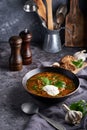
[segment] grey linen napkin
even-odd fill
[[[44,109],[40,109],[40,112],[44,115],[56,121],[61,123],[65,126],[66,130],[87,130],[87,116],[86,116],[82,119],[80,124],[76,126],[72,125],[70,125],[66,123],[64,117],[65,119],[65,113],[62,107],[62,103],[64,103],[68,105],[73,102],[76,101],[83,99],[87,101],[87,80],[79,78],[81,86],[80,84],[80,88],[79,91],[64,101],[64,102],[53,104],[50,106]],[[29,121],[25,129],[26,130],[57,130],[54,128],[43,119],[37,114],[36,114],[31,116]],[[87,75],[87,67],[85,68],[78,73],[77,76],[80,75]]]

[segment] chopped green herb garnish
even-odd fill
[[[55,84],[56,87],[61,88],[65,88],[66,87],[66,83],[63,81],[57,81]]]
[[[83,114],[83,116],[87,114],[87,102],[84,100],[80,100],[76,102],[75,102],[70,105],[70,109],[72,110],[81,111]]]
[[[44,85],[50,85],[51,84],[51,80],[49,80],[49,79],[45,77],[41,77],[41,79]]]
[[[33,86],[33,90],[37,90],[37,86]]]
[[[83,61],[84,60],[80,59],[76,61],[72,61],[72,62],[77,68],[81,68],[83,65]]]

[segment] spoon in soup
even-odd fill
[[[66,130],[66,128],[61,124],[53,120],[46,117],[40,113],[39,112],[39,107],[35,104],[31,102],[27,102],[29,103],[25,103],[21,105],[21,108],[23,112],[30,115],[35,114],[37,114],[45,120],[51,125],[58,130]]]

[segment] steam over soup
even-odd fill
[[[61,73],[51,72],[43,72],[39,73],[35,75],[28,79],[26,84],[29,92],[33,94],[34,94],[45,97],[61,97],[66,95],[74,91],[76,87],[75,86],[74,82],[69,78],[64,75],[60,74]]]

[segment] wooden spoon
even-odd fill
[[[52,0],[46,0],[47,12],[47,26],[49,30],[53,30],[53,21],[52,8]]]
[[[46,21],[46,8],[42,0],[34,0],[38,7],[38,12],[39,16],[43,18],[44,21]]]

